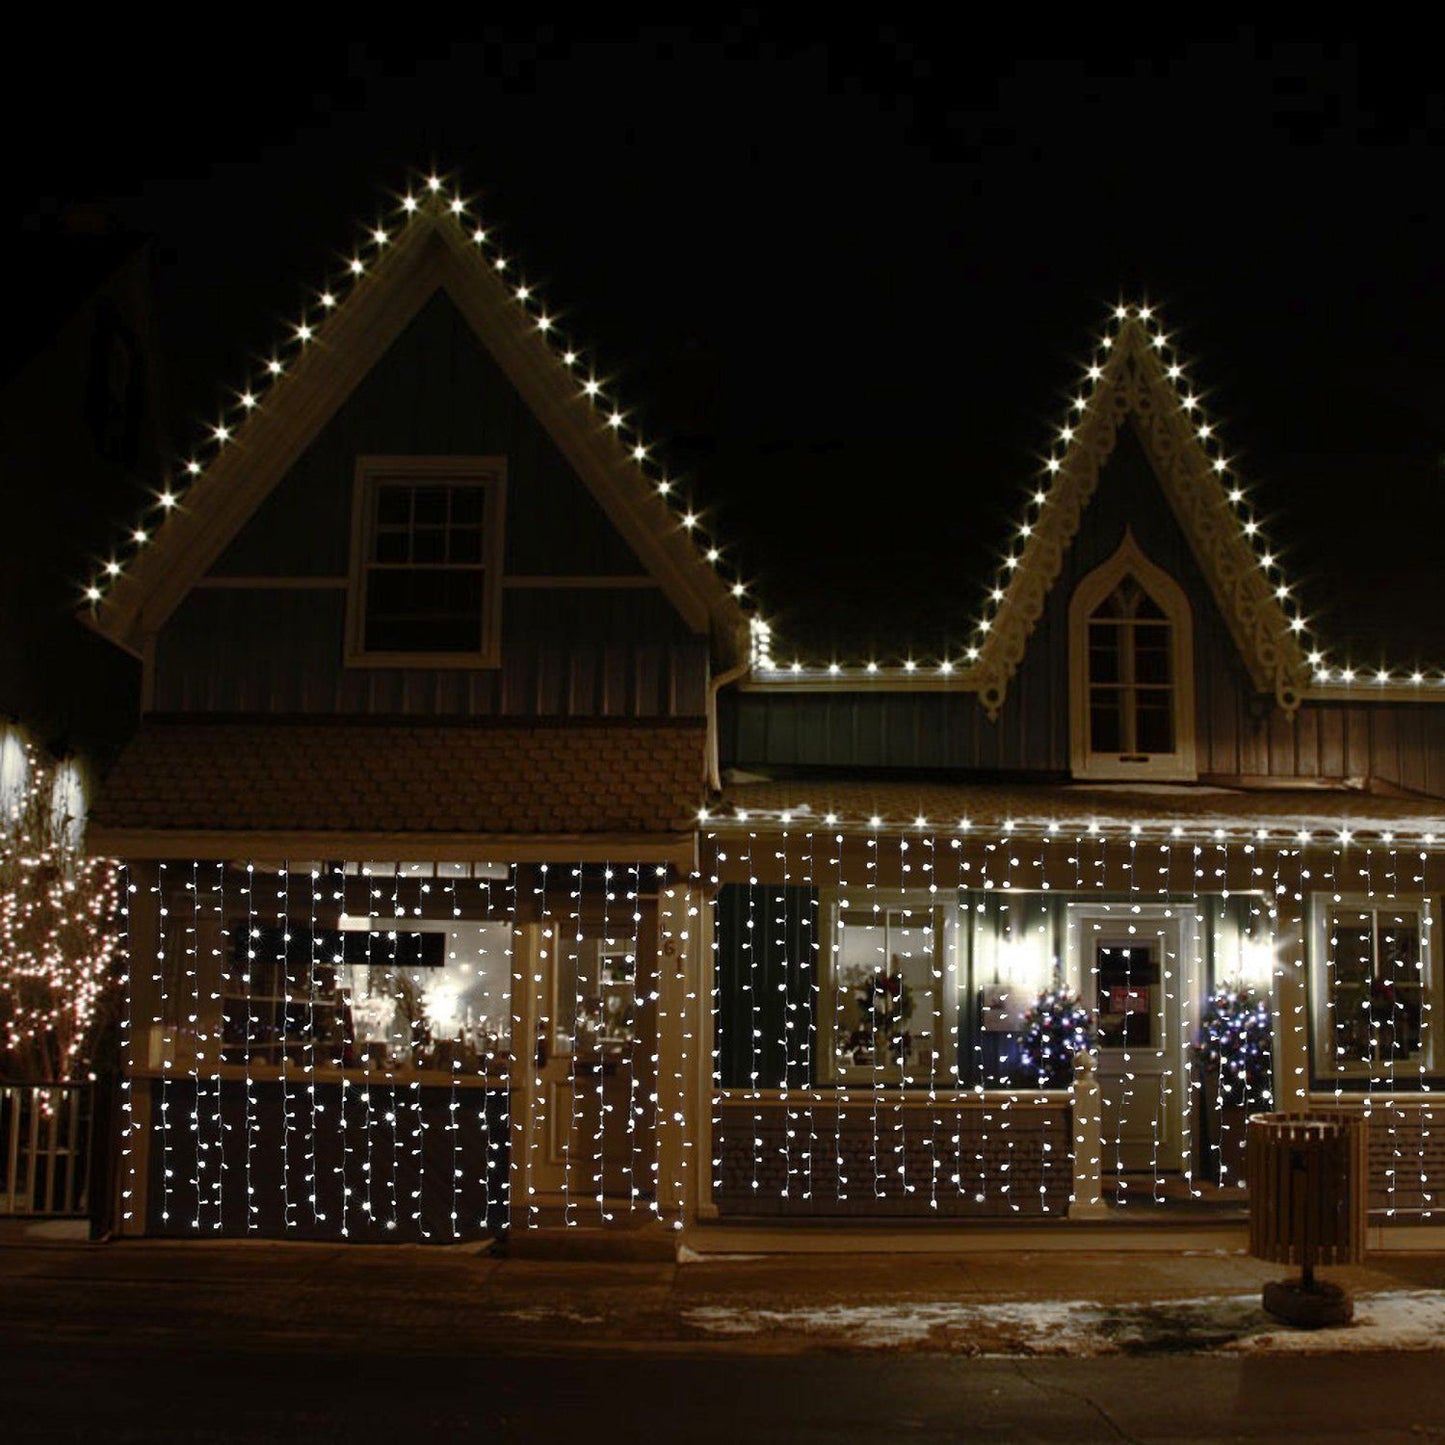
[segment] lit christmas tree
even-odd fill
[[[1217,1086],[1206,1086],[1206,1094],[1220,1107],[1268,1108],[1272,1102],[1271,1079],[1271,1021],[1269,1000],[1247,989],[1220,987],[1213,992],[1204,1008],[1194,1052],[1209,1079],[1217,1079]]]
[[[1092,1016],[1077,994],[1066,988],[1045,991],[1024,1016],[1019,1049],[1019,1083],[1041,1088],[1066,1088],[1072,1083],[1075,1053],[1092,1047],[1094,1041]]]

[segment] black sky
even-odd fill
[[[961,635],[1107,306],[1122,293],[1160,302],[1284,553],[1328,635],[1369,636],[1394,614],[1414,614],[1408,637],[1445,663],[1440,581],[1445,473],[1445,102],[1407,40],[1301,41],[1250,30],[1199,31],[1192,39],[1037,32],[1008,40],[905,25],[805,38],[747,19],[705,30],[500,32],[468,45],[312,44],[230,36],[188,57],[111,45],[67,56],[61,124],[38,126],[19,48],[7,60],[10,133],[23,135],[12,193],[24,224],[41,225],[71,200],[99,200],[153,239],[177,441],[236,384],[385,198],[421,165],[454,171],[577,337],[592,344],[650,434],[670,437],[699,497],[786,623],[820,593],[851,595],[855,612],[886,610],[922,642]]]

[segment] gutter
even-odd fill
[[[747,660],[713,678],[709,684],[706,709],[707,743],[706,768],[706,782],[713,793],[721,793],[720,762],[720,750],[717,714],[717,699],[722,688],[736,681],[751,670],[751,660]]]

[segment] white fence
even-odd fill
[[[21,1085],[0,1085],[0,1216],[86,1216],[89,1207],[90,1153],[94,1094],[90,1084]]]

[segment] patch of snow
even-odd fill
[[[1356,1298],[1355,1317],[1351,1326],[1315,1331],[1297,1331],[1273,1325],[1262,1332],[1235,1341],[1229,1348],[1242,1352],[1280,1351],[1297,1352],[1352,1352],[1378,1350],[1412,1351],[1445,1350],[1445,1291],[1419,1290],[1385,1292]]]
[[[731,1337],[801,1335],[815,1342],[862,1350],[935,1348],[976,1355],[1021,1356],[1184,1353],[1201,1351],[1321,1353],[1396,1350],[1445,1350],[1445,1292],[1424,1290],[1388,1292],[1357,1298],[1355,1323],[1342,1329],[1303,1331],[1280,1326],[1263,1313],[1258,1293],[1109,1306],[1085,1300],[999,1303],[936,1302],[784,1308],[700,1306],[683,1313],[684,1322],[706,1333]]]

